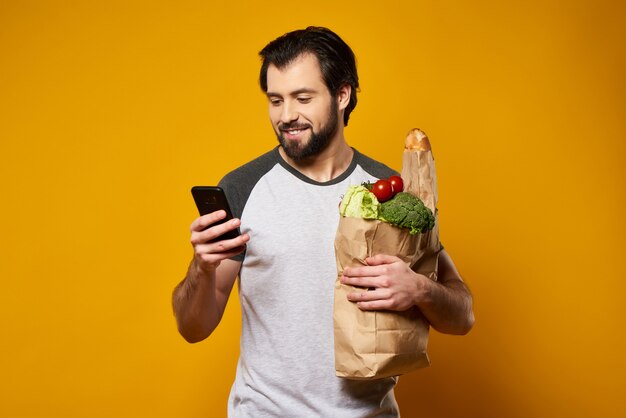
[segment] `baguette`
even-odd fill
[[[401,176],[404,182],[404,189],[420,198],[428,208],[430,208],[436,215],[436,208],[438,197],[437,184],[435,168],[435,164],[430,142],[426,134],[419,129],[415,128],[410,130],[406,137]]]
[[[419,129],[415,128],[408,132],[405,142],[405,149],[413,151],[431,151],[431,146],[429,140],[426,134]]]

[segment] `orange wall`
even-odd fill
[[[222,174],[274,146],[265,101],[257,86],[258,52],[269,39],[310,24],[333,27],[357,53],[362,86],[360,100],[346,133],[352,146],[399,169],[404,135],[412,126],[424,129],[432,139],[440,184],[441,237],[475,296],[476,327],[466,338],[432,334],[430,347],[431,367],[402,378],[397,393],[405,417],[624,417],[626,343],[624,334],[625,254],[626,33],[623,1],[440,2],[390,1],[366,7],[358,2],[263,3],[191,1],[71,2],[9,0],[0,3],[0,94],[1,278],[0,415],[6,417],[200,417],[223,416],[238,351],[239,313],[236,299],[232,299],[222,324],[209,340],[190,346],[177,334],[169,302],[171,290],[182,278],[191,255],[187,229],[196,214],[189,190],[192,185],[216,183]]]

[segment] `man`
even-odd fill
[[[346,143],[344,129],[357,102],[358,77],[353,52],[337,35],[325,28],[310,27],[286,34],[267,45],[260,53],[263,60],[259,82],[268,99],[270,121],[279,141],[278,147],[225,176],[220,184],[225,190],[236,218],[224,224],[211,226],[226,216],[222,211],[199,217],[191,224],[191,241],[195,253],[186,277],[174,290],[173,301],[179,331],[188,342],[198,342],[208,337],[219,323],[237,276],[242,314],[241,352],[228,404],[229,415],[239,417],[360,417],[369,416],[396,417],[399,413],[392,391],[397,379],[391,378],[368,381],[353,381],[335,377],[332,309],[336,269],[333,245],[339,216],[337,206],[348,185],[390,176],[393,170],[361,154]],[[376,289],[348,296],[362,309],[406,310],[416,304],[437,331],[458,334],[467,333],[473,324],[472,299],[449,257],[443,249],[439,257],[439,283],[414,272],[394,255],[379,254],[367,260],[368,267],[345,269],[343,283]],[[242,235],[234,239],[212,241],[225,232],[241,227]]]

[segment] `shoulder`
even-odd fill
[[[235,186],[240,186],[246,183],[255,182],[275,166],[279,162],[276,147],[251,161],[231,171],[224,176],[220,182],[224,187]]]
[[[248,197],[260,179],[272,169],[279,162],[277,149],[275,148],[226,174],[219,182],[219,186],[224,190],[230,205],[236,217],[240,217]]]
[[[399,173],[395,170],[382,163],[367,156],[354,149],[354,158],[356,162],[361,168],[374,177],[379,178],[387,178],[393,175],[399,175]]]

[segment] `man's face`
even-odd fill
[[[330,93],[323,80],[317,58],[311,54],[304,54],[286,67],[280,70],[273,65],[269,66],[267,73],[267,95],[269,102],[269,113],[271,122],[280,144],[287,155],[294,160],[301,160],[319,153],[325,149],[337,131],[339,121],[337,100]]]

